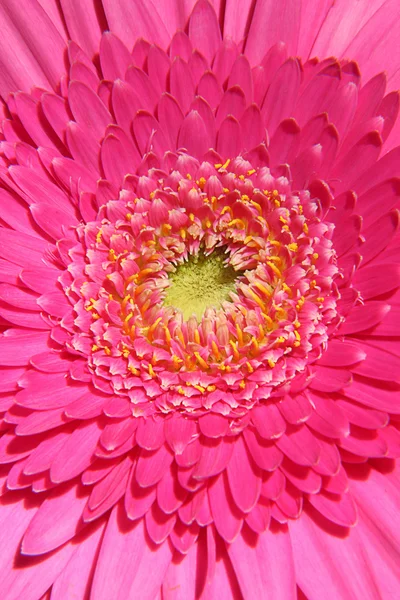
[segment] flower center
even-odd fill
[[[169,275],[170,284],[166,291],[164,305],[171,306],[182,311],[185,321],[194,314],[199,321],[207,308],[219,309],[227,301],[231,301],[230,293],[235,291],[235,284],[238,274],[231,266],[225,265],[222,252],[216,251],[207,256],[202,252],[193,256],[189,256],[188,260],[178,265],[175,271]]]
[[[282,394],[298,373],[306,375],[307,365],[325,349],[329,331],[341,320],[335,307],[338,296],[336,259],[331,240],[333,226],[324,222],[320,202],[307,191],[293,190],[285,177],[274,178],[267,167],[255,168],[241,156],[224,164],[198,163],[183,153],[169,172],[151,171],[100,208],[97,219],[77,228],[78,245],[70,250],[71,263],[64,289],[74,306],[75,318],[73,324],[65,323],[71,336],[68,345],[75,351],[88,357],[88,367],[96,387],[106,392],[129,397],[138,415],[179,410],[192,414],[211,410],[240,419],[256,402]]]

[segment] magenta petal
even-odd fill
[[[30,555],[36,555],[48,552],[56,548],[70,539],[75,535],[79,527],[80,519],[87,497],[80,488],[75,485],[66,484],[55,489],[43,503],[28,527],[24,536],[22,544],[22,553]]]
[[[286,529],[278,533],[266,532],[258,537],[246,530],[229,546],[228,550],[244,599],[249,600],[256,598],[268,597],[278,600],[283,600],[296,597],[296,578],[292,555],[291,543],[289,534]],[[285,573],[285,577],[280,576],[283,570]],[[264,596],[267,589],[268,596]],[[249,578],[249,570],[251,570],[251,575]]]
[[[93,581],[92,594],[99,600],[108,600],[112,597],[116,600],[125,600],[127,596],[154,598],[160,588],[166,571],[171,560],[171,549],[167,542],[157,547],[146,537],[143,520],[135,524],[130,523],[121,509],[117,505],[113,510],[109,519],[100,552]],[[121,560],[121,556],[125,556],[125,560]]]
[[[215,12],[211,4],[206,0],[198,0],[191,15],[189,23],[189,37],[194,48],[196,48],[211,62],[221,42],[221,34],[220,29]]]

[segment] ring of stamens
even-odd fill
[[[293,193],[286,178],[273,179],[267,168],[255,169],[240,157],[231,163],[212,165],[204,162],[194,175],[176,171],[156,181],[150,178],[141,189],[122,191],[119,198],[102,207],[102,221],[79,226],[78,235],[86,250],[82,276],[87,280],[79,287],[79,300],[74,305],[80,330],[84,320],[86,329],[74,334],[71,344],[78,352],[82,347],[82,335],[90,340],[89,365],[95,379],[104,379],[116,394],[127,394],[139,410],[167,412],[178,407],[183,411],[194,412],[212,409],[227,414],[240,415],[257,401],[267,399],[272,391],[304,369],[311,353],[320,354],[327,340],[327,331],[338,323],[335,279],[338,273],[330,239],[332,230],[318,215],[318,203],[306,192]],[[183,273],[194,281],[199,263],[211,273],[219,273],[218,292],[199,309],[195,301],[192,313],[180,282]],[[183,293],[181,304],[179,300],[179,288]]]

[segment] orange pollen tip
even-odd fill
[[[239,387],[242,389],[244,389],[246,385],[246,384],[245,380],[243,380],[239,383]]]
[[[323,297],[317,297],[317,302],[324,302],[325,298]]]
[[[124,318],[124,322],[126,323],[130,322],[129,321],[133,316],[133,312],[131,312]]]
[[[252,169],[247,171],[247,175],[249,176],[253,175],[256,171],[255,169]]]
[[[153,333],[159,324],[162,320],[162,317],[158,317],[155,322],[151,325],[149,329],[149,333]]]
[[[242,181],[246,180],[245,179],[245,176],[242,174],[237,177]]]
[[[149,374],[152,378],[156,376],[156,374],[151,363],[150,364],[149,362],[148,369]]]
[[[128,367],[128,370],[134,375],[139,375],[139,370],[134,367],[132,365]]]
[[[287,248],[291,251],[296,252],[298,249],[298,244],[296,243],[291,243],[287,245]]]
[[[116,261],[116,256],[115,251],[114,249],[110,249],[108,255],[109,260],[112,261]]]
[[[254,369],[248,360],[246,363],[246,364],[248,371],[250,374],[254,372]]]
[[[106,355],[110,356],[111,354],[111,350],[110,348],[106,346],[105,348],[104,346],[104,351]]]
[[[297,341],[300,341],[301,339],[301,337],[298,331],[296,330],[295,329],[294,333]]]
[[[208,387],[206,388],[208,392],[212,392],[216,390],[216,386],[214,385],[208,385],[210,386],[206,386]]]
[[[309,233],[309,229],[307,223],[304,223],[303,226],[303,230],[305,234],[308,234]]]
[[[155,193],[153,190],[151,193],[150,191],[149,197],[151,200],[154,199],[155,195]]]
[[[300,341],[296,340],[293,345],[296,347],[299,347],[300,345]]]
[[[205,226],[206,228],[210,228],[212,225],[211,221],[208,218],[205,222]]]
[[[93,353],[94,352],[95,352],[99,350],[100,348],[95,344],[93,344],[91,349]]]
[[[271,241],[269,243],[273,246],[280,248],[281,244],[278,240],[269,240]]]
[[[229,165],[231,161],[230,159],[227,159],[225,163],[222,165],[222,169],[227,169],[227,168]]]
[[[179,232],[181,237],[185,240],[186,238],[186,230],[182,228],[181,228]]]
[[[177,334],[177,336],[183,347],[185,347],[186,346],[184,337],[181,329],[178,327],[176,332]]]
[[[215,341],[213,339],[211,343],[212,351],[213,353],[216,358],[219,359],[221,355],[220,354],[218,347]]]
[[[192,177],[190,173],[188,173],[187,172],[186,177],[188,180],[192,180]]]
[[[265,313],[262,313],[263,316],[265,320],[270,327],[272,327],[274,323],[271,317]],[[259,327],[262,327],[260,323]]]
[[[169,330],[167,326],[164,326],[165,338],[167,343],[169,344],[171,341],[171,335]]]
[[[223,188],[223,192],[226,194],[228,194],[230,190],[228,189],[230,188]]]
[[[312,257],[315,261],[316,260],[319,258],[319,255],[316,251],[315,253],[313,253]]]
[[[132,214],[131,213],[127,213],[125,216],[126,220],[130,221],[132,217]]]
[[[260,297],[250,288],[248,289],[248,293],[253,300],[260,306],[260,308],[264,309],[264,303]]]
[[[296,329],[300,328],[301,324],[298,320],[295,320],[293,323],[293,324]]]
[[[180,387],[178,387],[178,393],[181,395],[185,395],[185,392],[184,388]]]
[[[276,363],[271,359],[267,359],[269,360],[267,361],[269,366],[272,368],[274,368]]]
[[[194,339],[196,344],[200,345],[200,335],[198,330],[197,328],[194,332]]]
[[[101,242],[102,236],[102,229],[98,229],[100,230],[97,232],[96,238],[96,242],[99,243]]]
[[[276,343],[284,343],[286,341],[285,338],[286,337],[280,336],[276,339]]]
[[[290,287],[285,283],[282,284],[282,289],[290,296],[292,295],[292,291]]]
[[[206,179],[203,177],[201,177],[197,182],[198,186],[202,189],[203,189],[206,183]]]
[[[189,216],[190,221],[193,222],[194,222],[195,218],[195,215],[192,213],[190,213]]]

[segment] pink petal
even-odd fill
[[[291,543],[289,533],[285,530],[278,533],[266,532],[258,537],[246,530],[229,546],[228,553],[237,576],[244,600],[251,600],[255,598],[270,598],[274,600],[284,600],[296,597],[296,576],[293,561]]]
[[[131,55],[126,47],[117,36],[110,32],[105,31],[101,39],[100,50],[100,62],[102,71],[104,78],[112,81],[116,79],[124,79],[126,71],[131,64],[132,60]]]
[[[226,474],[221,474],[208,489],[208,495],[212,514],[215,526],[218,532],[228,543],[232,543],[238,536],[242,527],[242,513],[236,507],[230,492]]]
[[[261,489],[261,472],[257,466],[253,463],[249,456],[241,435],[236,441],[234,445],[232,456],[227,467],[227,472],[230,489],[234,500],[239,509],[246,513],[250,512],[258,501]]]
[[[157,547],[145,537],[144,525],[143,520],[132,526],[121,508],[117,506],[113,509],[107,525],[96,568],[92,589],[92,595],[98,600],[124,600],[128,597],[154,598],[160,588],[172,556],[169,544],[165,543]]]
[[[216,14],[210,3],[206,0],[198,0],[190,17],[189,24],[189,38],[194,48],[198,49],[207,59],[210,64],[221,43],[221,33]]]
[[[75,485],[66,484],[53,490],[41,506],[33,519],[30,523],[27,529],[22,542],[22,553],[30,555],[36,555],[48,552],[58,547],[70,539],[76,534],[83,508],[87,500],[87,496],[83,494],[81,489]]]
[[[292,0],[279,3],[268,0],[262,0],[256,3],[246,43],[246,54],[252,64],[256,64],[260,63],[266,52],[276,43],[282,41],[288,45],[288,51],[289,55],[296,55],[297,51],[300,17],[300,4]]]
[[[7,333],[0,336],[0,364],[3,366],[23,366],[28,364],[31,357],[47,349],[48,334],[44,332],[28,332],[21,330],[8,330]]]
[[[97,422],[87,424],[79,425],[71,435],[68,440],[51,465],[50,476],[53,482],[58,483],[71,479],[79,474],[89,466],[94,459],[94,453],[101,431]],[[75,451],[78,447],[79,452]]]

